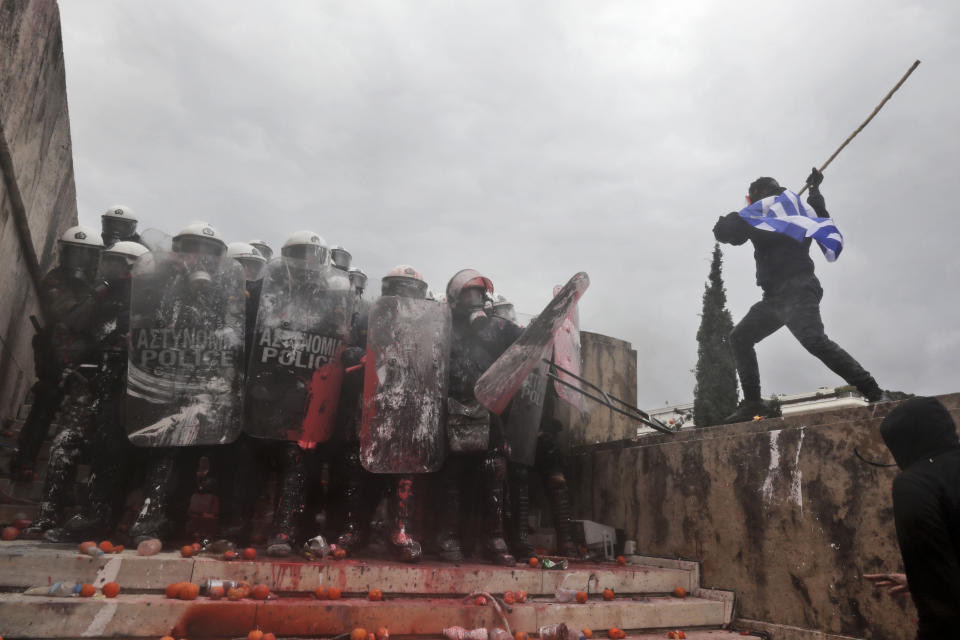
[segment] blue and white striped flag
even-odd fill
[[[839,256],[843,247],[843,238],[831,218],[816,217],[816,212],[795,193],[788,190],[779,195],[767,197],[755,202],[739,211],[740,217],[757,229],[784,234],[799,242],[811,237],[817,242],[828,262],[834,262]]]

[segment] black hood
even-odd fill
[[[931,457],[949,450],[960,448],[960,438],[957,433],[955,424],[950,414],[939,400],[929,397],[916,397],[903,402],[893,410],[880,425],[880,434],[899,467],[905,469],[920,459]]]

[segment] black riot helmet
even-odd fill
[[[106,210],[101,217],[101,237],[105,245],[109,246],[117,242],[129,240],[135,236],[138,219],[134,211],[129,207],[122,205],[115,205]]]
[[[382,279],[381,288],[381,296],[396,296],[425,299],[428,288],[427,283],[419,272],[414,268],[408,265],[397,265]]]
[[[760,177],[754,181],[749,185],[747,199],[749,204],[754,203],[766,197],[779,195],[785,191],[773,177]]]

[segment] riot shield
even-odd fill
[[[550,351],[550,346],[543,348],[540,360],[523,382],[511,402],[504,423],[504,436],[509,448],[509,460],[533,467],[535,461],[537,441],[543,410],[548,381],[548,363],[546,359]]]
[[[579,272],[573,276],[563,288],[505,352],[487,369],[474,386],[475,397],[485,408],[498,415],[502,413],[524,380],[540,361],[545,348],[552,344],[554,337],[573,306],[589,286],[589,278],[585,272]]]
[[[134,266],[132,276],[125,426],[130,441],[137,446],[152,447],[224,444],[232,441],[239,435],[242,394],[242,368],[244,344],[245,294],[243,269],[232,259],[209,256],[159,252],[144,255]]]
[[[443,465],[446,447],[444,416],[449,372],[448,368],[451,338],[451,317],[448,305],[431,300],[384,295],[375,302],[369,316],[360,443],[361,462],[366,470],[376,473],[426,473],[436,471]]]
[[[326,441],[333,435],[343,375],[341,356],[349,334],[354,295],[345,273],[328,265],[317,267],[288,257],[277,257],[267,265],[263,280],[258,312],[247,372],[244,432],[258,438],[296,442],[305,449]]]
[[[581,349],[578,307],[574,305],[555,336],[553,352],[553,361],[563,370],[571,372],[577,376],[581,376]],[[558,370],[559,380],[554,380],[554,385],[557,395],[562,399],[580,411],[584,409],[583,395],[572,387],[580,387],[578,379]],[[559,293],[562,287],[557,285],[553,292],[555,296]],[[560,380],[568,384],[563,384]]]

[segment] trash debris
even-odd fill
[[[547,570],[564,570],[568,568],[569,564],[567,559],[555,557],[545,557],[540,559],[540,568]]]
[[[308,559],[320,558],[325,560],[331,552],[330,547],[322,535],[318,535],[304,542],[303,553]]]
[[[214,597],[214,590],[219,588],[219,596],[222,597],[228,590],[237,586],[237,582],[232,580],[228,580],[217,578],[209,578],[202,583],[201,588],[203,594],[209,597]]]
[[[84,553],[92,557],[99,557],[104,555],[104,551],[97,546],[87,547]]]
[[[151,538],[140,543],[137,548],[137,555],[142,556],[149,556],[156,555],[162,548],[162,543],[159,539]]]
[[[570,636],[569,629],[565,623],[558,623],[556,624],[540,627],[538,631],[539,640],[570,640]]]
[[[497,627],[490,631],[489,636],[489,640],[512,640],[512,638],[508,632],[504,629]]]
[[[573,589],[558,587],[555,592],[555,598],[558,603],[568,603],[574,601],[577,594],[577,590]]]
[[[71,582],[57,582],[47,586],[38,586],[28,588],[23,595],[58,597],[74,597],[79,591],[81,585]]]
[[[489,640],[489,631],[485,628],[480,628],[469,630],[459,626],[452,627],[443,629],[443,635],[446,640]]]
[[[236,544],[231,541],[224,539],[219,539],[212,542],[205,541],[201,544],[202,550],[217,555],[222,554],[228,551],[236,552]]]

